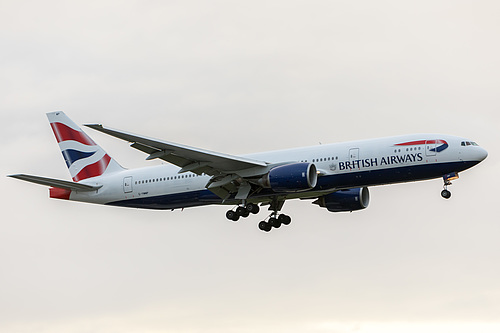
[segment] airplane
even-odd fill
[[[209,205],[230,205],[235,207],[227,211],[226,218],[234,222],[260,212],[260,207],[267,206],[271,213],[257,225],[264,232],[290,224],[292,218],[280,212],[286,200],[297,199],[308,199],[331,212],[350,212],[368,208],[370,197],[368,187],[372,186],[442,178],[444,182],[441,196],[448,200],[451,196],[448,186],[458,177],[458,173],[474,166],[484,160],[488,155],[487,151],[471,140],[455,136],[439,134],[415,134],[358,141],[337,143],[235,156],[156,139],[106,127],[100,124],[84,125],[90,128],[131,143],[131,147],[148,154],[146,160],[160,159],[169,163],[129,170],[123,167],[111,157],[62,111],[46,113],[73,181],[22,174],[8,175],[14,178],[50,187],[48,197],[53,198],[116,206],[147,209],[170,210]]]

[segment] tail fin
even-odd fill
[[[72,178],[75,182],[109,173],[125,170],[99,146],[77,125],[61,111],[54,112],[46,113],[49,121]]]

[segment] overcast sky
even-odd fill
[[[288,332],[383,333],[400,332],[500,332],[500,223],[498,217],[500,114],[500,3],[494,1],[15,1],[0,1],[0,137],[1,141],[0,322],[1,332]],[[489,157],[477,167],[462,173],[450,188],[454,196],[448,201],[441,199],[442,180],[371,188],[371,207],[361,212],[333,214],[306,201],[288,201],[283,210],[294,218],[291,225],[266,234],[258,230],[257,223],[266,216],[264,212],[234,224],[225,219],[226,207],[193,208],[182,211],[149,211],[49,200],[47,188],[7,178],[5,174],[26,173],[70,180],[69,175],[44,113],[64,110],[77,124],[100,123],[116,128],[225,153],[236,154],[419,132],[445,133],[471,138],[489,151]],[[122,141],[85,129],[104,149],[124,166],[131,168],[156,164]]]

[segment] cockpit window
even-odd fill
[[[477,146],[479,145],[475,142],[467,141],[462,141],[461,144],[461,146]]]

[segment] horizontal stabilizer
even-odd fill
[[[22,174],[8,175],[10,177],[30,182],[42,185],[71,190],[76,191],[95,191],[102,187],[102,185],[98,186],[87,185],[63,180],[49,178]]]

